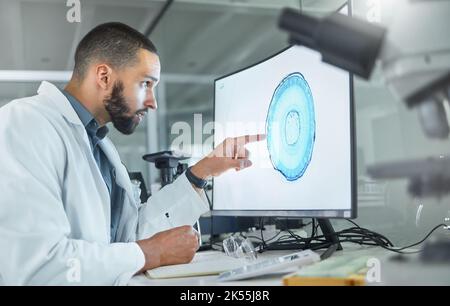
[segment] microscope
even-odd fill
[[[448,31],[450,27],[450,1],[428,0],[430,1],[396,0],[396,14],[392,23],[386,28],[355,18],[336,13],[323,18],[312,17],[289,8],[283,10],[279,20],[279,27],[289,34],[290,43],[304,46],[320,52],[323,61],[366,79],[369,79],[377,61],[381,64],[382,72],[387,84],[393,93],[410,108],[417,110],[422,129],[428,138],[446,140],[449,136],[450,130],[446,111],[449,107],[450,89],[450,41]],[[439,156],[418,160],[389,162],[368,167],[368,174],[377,179],[392,179],[407,178],[409,182],[409,193],[416,197],[439,197],[450,193],[450,157]],[[450,242],[449,235],[445,238],[439,247],[446,255],[446,260],[450,262]]]
[[[171,150],[169,151],[163,151],[155,153],[143,155],[143,159],[148,162],[154,163],[156,168],[160,170],[161,188],[171,183],[181,174],[188,168],[188,165],[184,163],[179,162],[190,158],[190,156]]]
[[[369,80],[377,60],[381,62],[382,71],[387,84],[397,97],[409,107],[417,110],[422,127],[427,137],[434,139],[448,139],[450,130],[445,109],[448,105],[450,94],[450,41],[448,34],[450,27],[450,1],[419,1],[397,0],[397,13],[389,29],[354,18],[337,13],[321,19],[306,15],[291,9],[284,9],[279,20],[279,27],[289,33],[291,43],[305,46],[321,53],[323,61]],[[381,179],[402,178],[410,178],[409,192],[415,196],[440,196],[450,192],[450,161],[448,157],[441,156],[422,160],[392,162],[369,167],[368,172],[372,177]]]

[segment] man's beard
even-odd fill
[[[128,115],[130,110],[123,95],[123,88],[124,90],[123,82],[117,81],[114,85],[110,96],[104,100],[105,108],[109,114],[112,122],[115,128],[120,132],[126,135],[132,134],[138,125],[140,120],[136,120],[136,114]]]

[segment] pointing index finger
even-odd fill
[[[261,141],[267,138],[265,134],[254,134],[252,135],[247,135],[236,137],[235,140],[238,144],[245,144],[243,145],[253,142]]]

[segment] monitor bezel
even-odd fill
[[[354,95],[354,78],[352,73],[348,73],[349,81],[349,85],[350,129],[350,148],[351,200],[351,209],[333,210],[218,210],[214,209],[214,177],[212,180],[212,207],[211,214],[215,216],[269,217],[284,217],[307,218],[338,218],[353,219],[357,217],[357,189],[356,182],[357,178],[356,165],[356,145],[355,122]],[[213,118],[214,133],[215,133],[216,103],[216,85],[218,81],[252,68],[261,64],[275,57],[293,47],[295,45],[289,45],[278,52],[258,62],[218,78],[214,80]],[[348,4],[348,13],[351,17],[351,5],[348,3],[341,7],[340,10]],[[213,146],[216,147],[215,137],[213,137]]]

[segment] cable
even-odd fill
[[[214,222],[213,221],[213,215],[210,211],[210,237],[209,241],[212,248],[214,244],[214,239],[213,234],[214,236],[213,226]],[[208,195],[207,190],[204,190],[204,192],[206,199],[207,199],[210,210],[211,211],[213,207],[212,208],[212,203]]]
[[[349,219],[347,219],[345,220],[351,223],[357,227],[358,228],[360,228],[360,226],[356,223],[353,221]]]
[[[441,227],[446,227],[446,224],[440,224],[434,227],[424,238],[417,242],[410,245],[398,248],[386,237],[383,235],[360,226],[356,222],[346,219],[355,226],[332,233],[318,235],[318,227],[320,226],[314,219],[302,228],[308,225],[312,225],[311,233],[311,237],[305,238],[298,235],[290,229],[281,230],[269,239],[265,239],[264,234],[264,217],[260,217],[260,238],[255,236],[245,236],[241,231],[240,236],[260,241],[258,253],[271,249],[314,249],[329,248],[330,242],[327,238],[332,236],[337,237],[339,243],[346,242],[369,246],[377,246],[392,252],[403,254],[414,254],[422,251],[404,251],[404,250],[418,245],[422,243],[432,235],[432,233]],[[277,221],[275,218],[275,225]],[[282,235],[283,232],[287,234]]]
[[[376,245],[390,251],[402,254],[413,254],[420,253],[422,250],[416,251],[405,252],[402,250],[416,246],[422,243],[436,230],[441,227],[445,227],[445,224],[440,224],[434,227],[423,239],[418,242],[404,247],[398,248],[394,248],[394,245],[387,238],[382,235],[372,231],[360,227],[359,225],[352,221],[347,219],[350,222],[355,225],[358,229],[362,230],[361,235],[370,240],[374,241]],[[341,237],[341,233],[347,231],[347,232],[352,229],[348,229],[337,233]],[[359,242],[362,244],[374,245],[373,244],[363,243]],[[342,241],[353,242],[355,241],[349,240]]]
[[[267,246],[265,241],[264,238],[263,232],[264,222],[264,217],[261,217],[260,220],[260,229],[262,244],[262,249],[261,246],[259,251],[262,252],[261,250],[264,250],[266,247]]]
[[[213,208],[212,203],[208,195],[207,190],[204,190],[204,193],[207,199],[209,206],[210,210],[214,209]]]
[[[350,228],[339,231],[333,234],[327,234],[317,235],[317,226],[313,220],[312,236],[308,238],[303,238],[297,235],[290,230],[286,230],[290,235],[282,235],[274,242],[267,244],[268,240],[263,240],[262,248],[259,250],[262,252],[267,249],[274,248],[291,247],[289,248],[308,249],[313,242],[322,243],[324,248],[328,246],[326,238],[332,235],[337,237],[340,243],[347,242],[363,245],[372,246],[378,246],[390,251],[402,254],[414,254],[422,251],[411,251],[405,252],[404,250],[418,245],[424,242],[436,230],[441,227],[446,227],[446,224],[440,224],[434,227],[423,239],[416,243],[400,248],[395,248],[393,243],[383,235],[359,226],[358,224],[350,220],[347,220],[355,226]],[[270,239],[272,240],[281,234],[281,230],[278,234]]]
[[[423,239],[416,243],[412,244],[408,246],[403,247],[399,249],[393,250],[391,251],[402,251],[402,250],[416,246],[422,243],[435,231],[439,228],[442,227],[447,227],[447,225],[442,223],[434,227]],[[414,253],[417,253],[422,251],[418,251]],[[406,254],[408,254],[407,252]]]
[[[263,236],[262,238],[264,239],[261,245],[259,252],[261,253],[268,249],[286,248],[293,249],[297,248],[298,249],[304,249],[308,248],[316,233],[317,226],[315,225],[315,221],[313,218],[312,221],[301,228],[303,228],[308,225],[312,224],[312,237],[308,238],[304,238],[296,234],[289,229],[284,230],[288,233],[288,235],[284,235],[280,237],[274,242],[267,244],[269,240],[265,240]],[[281,234],[282,230],[270,239],[272,240]],[[260,223],[263,224],[263,222]]]

